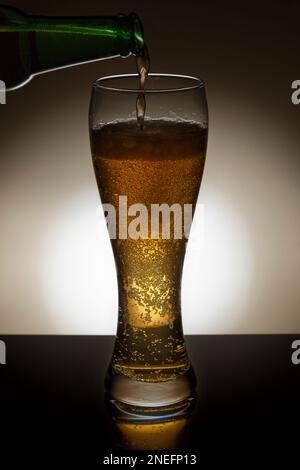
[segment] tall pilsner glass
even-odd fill
[[[119,300],[119,312],[117,334],[114,349],[106,380],[106,386],[111,401],[121,416],[140,416],[144,419],[152,419],[156,416],[176,416],[186,413],[193,396],[195,380],[184,342],[181,313],[181,279],[190,222],[194,211],[202,178],[207,144],[208,116],[204,85],[200,80],[192,77],[164,74],[150,74],[145,87],[146,115],[143,127],[138,126],[135,111],[135,104],[139,92],[137,75],[126,75],[100,78],[94,83],[90,107],[90,135],[92,156],[96,178],[107,221],[117,271]]]

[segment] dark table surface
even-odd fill
[[[18,458],[25,462],[42,452],[43,460],[49,460],[63,451],[68,460],[83,458],[85,462],[101,464],[106,455],[127,455],[134,452],[134,445],[121,436],[105,405],[103,381],[112,350],[114,338],[107,336],[0,336],[6,344],[6,365],[0,365],[0,388],[1,450],[7,450],[11,459]],[[165,438],[168,453],[194,453],[201,457],[205,453],[218,454],[243,449],[253,455],[258,449],[273,452],[280,450],[291,451],[300,448],[300,365],[294,365],[291,360],[292,350],[291,345],[298,335],[237,335],[213,336],[190,336],[186,338],[190,357],[197,377],[197,401],[195,409],[187,421],[182,439],[172,433]],[[151,439],[148,443],[149,451],[153,445]],[[176,445],[169,445],[176,437]]]

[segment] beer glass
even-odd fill
[[[180,416],[186,414],[194,393],[195,380],[184,342],[181,313],[181,280],[187,240],[202,178],[207,144],[208,116],[205,89],[202,81],[194,77],[165,74],[148,74],[144,94],[146,109],[143,126],[138,125],[136,117],[136,102],[141,91],[138,86],[138,74],[132,74],[100,78],[94,82],[90,106],[89,119],[91,149],[95,174],[111,240],[118,280],[119,310],[117,333],[112,357],[106,379],[106,386],[112,405],[124,419],[136,416],[145,419],[166,416]]]

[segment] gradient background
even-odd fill
[[[33,14],[54,15],[106,15],[134,11],[142,18],[152,61],[152,71],[189,74],[201,77],[206,83],[210,117],[209,147],[199,202],[205,205],[205,236],[199,245],[192,243],[188,249],[183,277],[183,320],[186,333],[300,333],[300,296],[299,195],[300,107],[291,103],[291,82],[300,78],[299,61],[299,22],[300,6],[298,1],[207,2],[166,0],[162,1],[53,1],[49,5],[27,0],[6,3]],[[133,57],[95,63],[38,76],[23,88],[7,95],[7,104],[0,106],[1,199],[0,334],[113,334],[117,323],[117,288],[112,255],[104,226],[97,215],[99,200],[90,157],[87,117],[92,81],[100,76],[136,71]]]

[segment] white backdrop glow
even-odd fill
[[[58,329],[73,332],[110,334],[115,332],[117,320],[117,286],[115,269],[112,252],[104,220],[99,215],[96,190],[87,188],[80,191],[62,206],[62,210],[49,220],[40,258],[42,289],[44,300]],[[251,251],[246,229],[242,224],[242,219],[234,211],[222,196],[214,193],[207,196],[204,207],[204,218],[200,215],[201,206],[196,213],[191,235],[191,243],[187,251],[183,281],[183,317],[186,334],[196,331],[210,331],[215,328],[223,330],[231,329],[239,319],[239,306],[246,301],[251,271]],[[200,231],[203,235],[202,239],[196,238]],[[204,231],[199,230],[199,226],[204,224]]]

